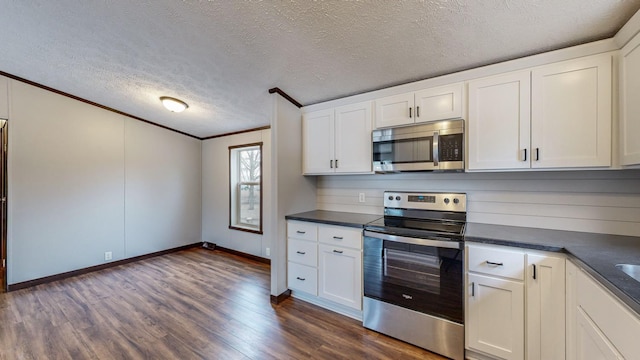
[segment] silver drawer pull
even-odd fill
[[[504,265],[503,263],[499,263],[488,261],[485,262],[489,265],[499,266],[503,266]]]
[[[302,255],[306,254],[306,252],[301,251],[297,251],[297,254],[301,254]]]
[[[305,231],[298,231],[300,230],[296,231],[298,234],[304,234],[307,232]]]
[[[344,237],[334,236],[333,235],[333,239],[340,240],[344,239],[342,238]]]
[[[298,280],[303,281],[307,280],[305,278],[297,277],[296,278]]]
[[[341,254],[344,252],[341,250],[335,250],[334,248],[333,252],[336,253]]]
[[[413,298],[412,296],[404,294],[402,294],[402,297],[408,300],[412,300]]]

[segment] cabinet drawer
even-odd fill
[[[302,240],[317,241],[317,231],[318,227],[316,224],[305,222],[291,221],[287,221],[287,233],[289,238],[302,239]]]
[[[509,250],[497,247],[487,247],[467,245],[468,265],[468,270],[471,271],[491,275],[520,280],[524,280],[525,262],[525,256],[523,252],[513,250]]]
[[[321,226],[318,228],[319,238],[319,242],[331,245],[344,247],[348,247],[360,250],[362,247],[362,229],[334,226]]]
[[[288,261],[292,261],[304,265],[315,267],[317,266],[317,243],[309,241],[294,239],[289,238],[288,241]]]
[[[288,287],[289,289],[302,291],[312,295],[317,296],[317,268],[298,264],[292,262],[288,262]]]

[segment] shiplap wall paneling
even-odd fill
[[[468,201],[468,221],[495,224],[630,235],[640,236],[640,170],[620,171],[593,171],[514,173],[427,173],[360,176],[320,177],[318,183],[317,201],[319,209],[374,214],[383,214],[383,191],[388,190],[400,190],[446,192],[466,192]],[[361,204],[358,200],[359,193],[365,193],[366,201]]]

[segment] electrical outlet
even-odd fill
[[[104,253],[104,257],[105,261],[113,260],[112,259],[112,252],[110,251]]]
[[[365,193],[359,193],[359,201],[360,203],[364,203],[366,201],[365,198]]]
[[[266,256],[270,256],[270,248],[267,247],[265,251]]]

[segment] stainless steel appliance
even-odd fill
[[[364,279],[363,326],[402,340],[454,359],[464,359],[463,253],[464,249],[463,237],[466,224],[466,194],[402,192],[388,192],[384,193],[384,217],[365,226],[363,267]]]
[[[373,170],[378,173],[413,171],[464,171],[464,122],[461,118],[456,120],[437,121],[418,125],[375,130],[372,132]]]

